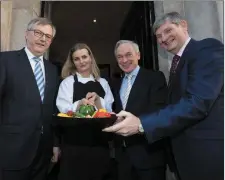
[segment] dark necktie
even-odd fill
[[[173,73],[173,75],[176,71],[177,66],[180,59],[180,56],[176,55],[173,57],[173,58],[170,70],[170,74]]]

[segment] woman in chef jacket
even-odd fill
[[[110,112],[112,111],[112,104],[114,100],[111,90],[108,83],[105,79],[100,77],[100,73],[92,52],[86,44],[80,43],[76,44],[70,49],[68,57],[62,69],[62,76],[63,80],[60,85],[56,102],[56,104],[60,112],[65,113],[69,111],[76,112],[80,105],[85,105],[89,104],[94,106],[98,109],[103,108]],[[96,132],[92,129],[71,127],[72,128],[65,129],[63,135],[62,134],[63,140],[61,147],[61,156],[59,180],[105,180],[109,176],[110,156],[108,143],[104,136],[104,132]]]

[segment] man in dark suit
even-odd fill
[[[115,112],[119,112],[123,109],[132,113],[138,116],[146,112],[154,112],[165,105],[167,96],[167,86],[163,72],[156,72],[144,69],[139,67],[138,63],[140,56],[139,48],[137,44],[131,41],[125,40],[119,40],[115,47],[115,55],[120,69],[124,72],[124,76],[116,82],[115,81],[113,87],[115,102]],[[141,134],[138,135],[134,135],[130,137],[117,136],[114,138],[115,148],[115,157],[118,167],[118,180],[165,180],[165,155],[164,157],[165,149],[163,148],[164,142],[149,146],[146,137]]]
[[[104,130],[110,132],[115,132],[127,136],[138,133],[141,125],[149,142],[151,143],[168,136],[172,137],[172,147],[177,169],[177,176],[182,180],[223,180],[223,163],[224,155],[223,144],[224,135],[223,131],[224,123],[224,108],[223,87],[224,63],[223,44],[217,40],[210,38],[199,41],[195,41],[189,37],[187,23],[176,11],[163,16],[154,23],[154,28],[158,43],[166,50],[176,55],[173,60],[170,72],[169,89],[169,105],[165,108],[155,113],[149,113],[142,115],[138,118],[130,113],[124,111],[118,114],[119,118],[121,116],[126,117],[123,121]]]
[[[1,52],[0,57],[0,170],[0,180],[44,180],[47,172],[49,163],[52,155],[53,144],[52,140],[53,138],[51,125],[52,123],[52,116],[55,106],[55,95],[58,88],[58,76],[56,67],[44,58],[43,55],[49,47],[55,34],[55,28],[51,22],[44,18],[36,18],[29,22],[25,35],[26,43],[26,47],[21,50],[5,52]]]

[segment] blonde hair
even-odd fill
[[[98,67],[95,59],[93,54],[91,50],[86,44],[82,43],[76,43],[70,50],[67,59],[63,66],[61,75],[63,79],[71,75],[75,75],[76,71],[77,72],[75,64],[74,64],[72,56],[75,51],[83,49],[86,49],[92,60],[91,68],[91,72],[95,79],[98,80],[100,77],[100,71]]]

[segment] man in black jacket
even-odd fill
[[[177,168],[175,172],[178,178],[185,180],[224,180],[224,85],[224,45],[219,41],[212,38],[208,38],[198,41],[191,38],[188,33],[188,23],[178,12],[170,12],[159,18],[154,24],[153,28],[157,38],[158,43],[166,50],[174,55],[170,71],[169,88],[168,105],[163,109],[155,113],[149,111],[146,115],[135,116],[128,112],[123,111],[118,115],[126,119],[115,125],[103,130],[109,132],[113,132],[127,136],[133,135],[139,133],[138,129],[143,126],[144,131],[149,143],[154,143],[165,137],[171,137],[172,148]]]
[[[115,47],[115,55],[119,66],[124,73],[124,77],[113,82],[113,88],[115,103],[115,112],[117,113],[124,109],[125,110],[131,112],[137,116],[149,111],[154,112],[165,105],[167,94],[167,87],[165,78],[162,72],[156,72],[144,69],[139,66],[138,63],[140,56],[139,48],[137,44],[131,41],[125,40],[119,40]],[[164,142],[160,142],[149,146],[145,136],[140,134],[129,137],[115,136],[114,140],[115,146],[115,157],[118,167],[118,180],[165,180],[165,155]]]
[[[43,55],[46,52],[50,45],[56,32],[55,28],[51,22],[44,18],[37,18],[30,21],[25,34],[26,43],[26,47],[21,50],[5,52],[1,52],[0,57],[0,148],[0,168],[1,180],[44,180],[46,176],[48,167],[52,154],[53,143],[52,142],[52,130],[51,126],[52,122],[52,116],[55,105],[54,101],[56,92],[58,88],[58,76],[56,67],[44,58]]]

